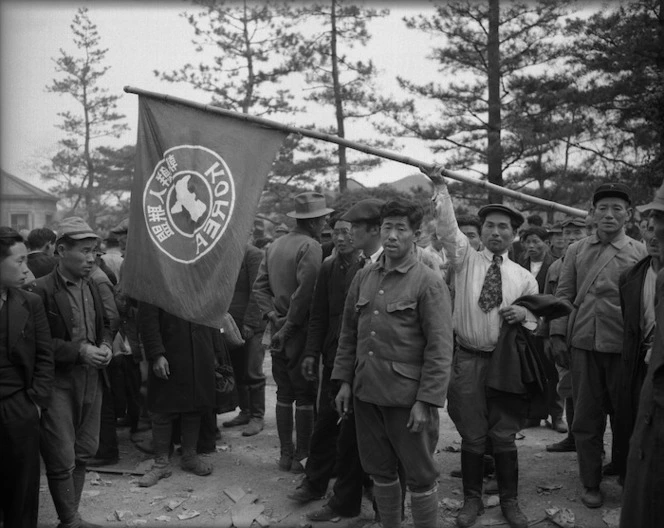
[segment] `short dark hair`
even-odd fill
[[[411,228],[414,230],[420,229],[424,215],[423,209],[419,204],[403,199],[398,199],[394,200],[390,200],[381,207],[380,216],[381,225],[385,218],[403,216],[407,217]]]
[[[10,227],[6,226],[0,226],[0,260],[3,260],[9,256],[10,252],[10,248],[15,244],[24,242],[23,237],[17,231]]]
[[[538,237],[543,241],[548,241],[550,234],[547,230],[542,227],[536,226],[529,226],[529,227],[521,231],[520,235],[520,239],[525,242],[528,236],[534,235]]]
[[[32,230],[29,234],[27,238],[27,245],[30,250],[36,250],[41,248],[48,243],[55,243],[57,237],[56,233],[52,230],[46,227],[40,227]]]
[[[457,217],[457,223],[459,227],[466,226],[472,226],[476,227],[478,234],[481,233],[482,222],[478,216],[474,215],[461,215]]]
[[[527,221],[530,226],[537,226],[541,227],[543,225],[543,221],[542,217],[536,214],[532,214],[526,218]]]

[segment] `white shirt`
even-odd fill
[[[532,261],[530,263],[530,271],[533,276],[536,277],[541,269],[543,264],[543,261],[536,262]]]
[[[502,319],[498,312],[499,308],[509,306],[518,298],[525,295],[535,295],[539,293],[537,281],[529,271],[509,259],[506,251],[502,256],[503,260],[501,267],[502,289],[502,304],[487,313],[480,308],[478,302],[487,271],[493,260],[494,254],[486,248],[478,252],[471,247],[468,239],[459,228],[455,217],[451,198],[446,186],[437,188],[438,192],[433,199],[437,233],[441,241],[451,267],[455,272],[455,284],[454,327],[459,343],[469,348],[485,351],[492,351],[495,347],[499,336]],[[531,330],[536,328],[537,318],[528,310],[527,316],[522,325]]]

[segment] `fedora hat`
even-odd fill
[[[664,212],[664,182],[656,192],[653,201],[647,204],[635,207],[640,213],[646,213],[654,210]]]
[[[308,219],[322,217],[334,212],[334,210],[326,206],[325,198],[321,193],[315,192],[304,192],[294,196],[295,210],[288,212],[286,216],[297,219]]]

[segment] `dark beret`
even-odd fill
[[[510,207],[500,204],[491,204],[481,207],[478,212],[478,215],[483,222],[488,214],[493,213],[499,213],[508,215],[515,223],[517,228],[523,224],[525,220],[524,216],[518,211]]]
[[[354,205],[342,216],[338,219],[349,222],[374,221],[379,221],[381,208],[385,202],[381,200],[372,198],[359,201]]]

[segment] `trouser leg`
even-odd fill
[[[336,470],[337,478],[334,484],[332,497],[330,498],[329,505],[335,512],[348,517],[355,516],[360,513],[364,478],[365,474],[361,464],[357,443],[355,415],[351,413],[348,418],[341,423],[336,445]]]

